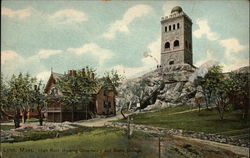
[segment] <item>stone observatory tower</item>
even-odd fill
[[[162,33],[161,36],[161,66],[164,67],[171,65],[182,64],[188,63],[187,64],[193,65],[192,41],[192,21],[183,11],[181,7],[177,6],[172,9],[170,16],[162,17],[161,22]]]

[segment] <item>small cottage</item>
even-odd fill
[[[48,121],[59,122],[70,121],[74,121],[94,118],[98,115],[103,115],[108,116],[117,114],[116,113],[116,109],[115,98],[117,94],[115,88],[112,84],[111,80],[108,78],[102,78],[98,79],[100,83],[100,88],[95,92],[97,93],[92,94],[92,101],[83,106],[81,105],[76,105],[73,107],[67,106],[63,101],[63,95],[60,91],[60,89],[57,89],[56,85],[58,82],[63,76],[63,74],[55,73],[56,72],[51,72],[51,74],[45,88],[45,93],[50,94],[51,98],[47,106],[47,111],[45,115],[47,120]],[[68,74],[64,74],[67,75],[76,75],[77,71],[75,70],[69,70]],[[94,77],[94,74],[90,74],[89,73],[90,77]],[[83,68],[81,71],[85,71]]]
[[[115,98],[117,94],[117,93],[114,86],[112,84],[111,80],[108,78],[102,78],[101,81],[103,82],[103,86],[100,89],[96,95],[96,114],[99,115],[116,115],[116,107]]]

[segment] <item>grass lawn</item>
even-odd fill
[[[126,131],[121,129],[113,128],[93,128],[91,130],[68,136],[58,138],[14,143],[1,143],[1,150],[3,158],[60,158],[126,158],[130,157],[139,158],[154,158],[159,156],[159,141],[157,135],[153,136],[140,132],[135,132],[131,139],[127,139]],[[192,156],[208,158],[213,157],[213,158],[226,157],[236,157],[236,155],[231,152],[219,149],[215,147],[199,144],[199,143],[168,136],[161,138],[161,157],[194,157]]]
[[[138,154],[143,154],[136,148],[136,144],[133,145],[129,144],[128,140],[126,136],[126,132],[124,130],[113,128],[93,128],[92,130],[84,132],[69,136],[65,136],[60,138],[49,139],[34,141],[28,141],[16,143],[2,143],[1,146],[3,152],[3,156],[10,158],[39,158],[58,157],[62,158],[89,157],[115,157],[113,158],[120,157],[128,157],[127,153],[128,154],[134,157],[138,157]],[[153,148],[150,150],[146,149],[146,151],[150,151],[152,153]],[[128,150],[131,152],[124,152]]]
[[[15,125],[1,125],[1,130],[8,130],[16,128],[13,126]]]
[[[215,133],[238,137],[236,136],[244,137],[248,138],[248,129],[249,129],[247,121],[241,120],[241,111],[235,111],[225,112],[224,120],[220,120],[218,113],[216,109],[208,110],[202,110],[201,112],[195,111],[190,112],[173,114],[174,113],[187,110],[190,107],[180,106],[178,107],[174,107],[168,108],[158,112],[150,112],[137,115],[133,117],[133,121],[131,123],[139,124],[150,125],[157,127],[172,128],[177,129],[181,129],[189,131],[197,131],[209,133]],[[126,120],[121,120],[121,122],[126,122]]]

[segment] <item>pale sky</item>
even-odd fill
[[[160,39],[161,33],[160,20],[162,16],[170,14],[172,8],[176,6],[181,6],[186,14],[192,19],[193,25],[193,56],[194,64],[196,67],[209,60],[215,60],[224,65],[224,71],[229,71],[244,66],[248,65],[249,57],[249,3],[247,0],[205,1],[144,1],[142,0],[132,1],[47,1],[24,0],[16,1],[10,0],[8,1],[2,1],[1,24],[1,63],[2,73],[7,77],[20,72],[27,72],[41,79],[47,80],[52,66],[54,72],[62,73],[66,72],[70,69],[80,69],[86,66],[90,66],[96,69],[100,77],[106,71],[114,68],[129,78],[134,77],[149,71],[155,69],[158,61],[160,61]],[[144,57],[143,52],[150,52],[152,57]]]

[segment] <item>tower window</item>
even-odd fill
[[[170,60],[169,65],[173,65],[174,63],[174,61],[171,61]]]
[[[189,45],[189,49],[192,50],[192,46],[190,42]]]
[[[188,42],[186,40],[185,43],[186,48],[188,48]]]
[[[171,25],[169,25],[169,31],[171,31]]]
[[[167,25],[165,28],[165,32],[167,32]]]
[[[178,22],[177,24],[177,29],[181,28],[180,27],[180,24]]]
[[[171,43],[167,42],[165,44],[165,49],[169,49],[170,48],[170,44]]]
[[[174,42],[174,47],[179,47],[179,42],[180,41],[176,40]]]
[[[173,30],[175,30],[175,23],[173,26]]]

